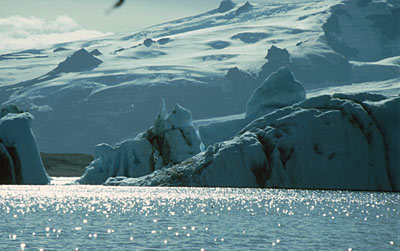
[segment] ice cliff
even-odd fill
[[[9,105],[0,111],[0,184],[48,184],[50,179],[45,170],[41,159],[35,138],[31,129],[31,122],[34,118],[31,114],[24,112],[14,105]]]

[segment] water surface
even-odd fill
[[[329,249],[342,250],[399,250],[399,193],[385,193],[264,189],[191,188],[137,187],[118,187],[62,185],[60,186],[0,186],[0,250],[58,250],[62,249],[71,250],[211,250],[325,250]]]

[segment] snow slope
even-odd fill
[[[42,152],[76,152],[91,153],[94,145],[105,142],[113,144],[127,138],[133,138],[150,124],[157,113],[159,100],[165,96],[167,109],[178,103],[190,110],[196,120],[242,113],[253,90],[273,72],[288,63],[295,76],[309,93],[325,92],[325,87],[348,86],[354,89],[354,85],[367,86],[370,91],[392,95],[400,91],[400,56],[397,18],[399,14],[399,2],[394,0],[382,1],[272,1],[239,2],[223,1],[219,7],[206,13],[162,24],[128,34],[121,34],[84,41],[59,44],[43,49],[33,49],[0,55],[0,104],[4,105],[14,103],[33,114],[37,122],[32,127]]]

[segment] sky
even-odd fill
[[[82,39],[87,39],[114,33],[130,33],[157,24],[205,12],[218,7],[220,0],[126,0],[120,8],[110,11],[117,0],[0,0],[0,53],[8,52],[22,49],[39,48],[53,43],[70,41]]]

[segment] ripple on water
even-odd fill
[[[373,193],[361,192],[260,189],[131,187],[73,186],[0,186],[0,213],[3,221],[0,227],[0,249],[40,250],[57,249],[77,249],[81,250],[106,249],[132,250],[136,248],[201,250],[228,249],[241,249],[262,250],[274,248],[285,249],[328,249],[333,248],[349,250],[363,250],[377,247],[381,249],[394,250],[398,249],[399,204],[400,198],[399,193]]]

